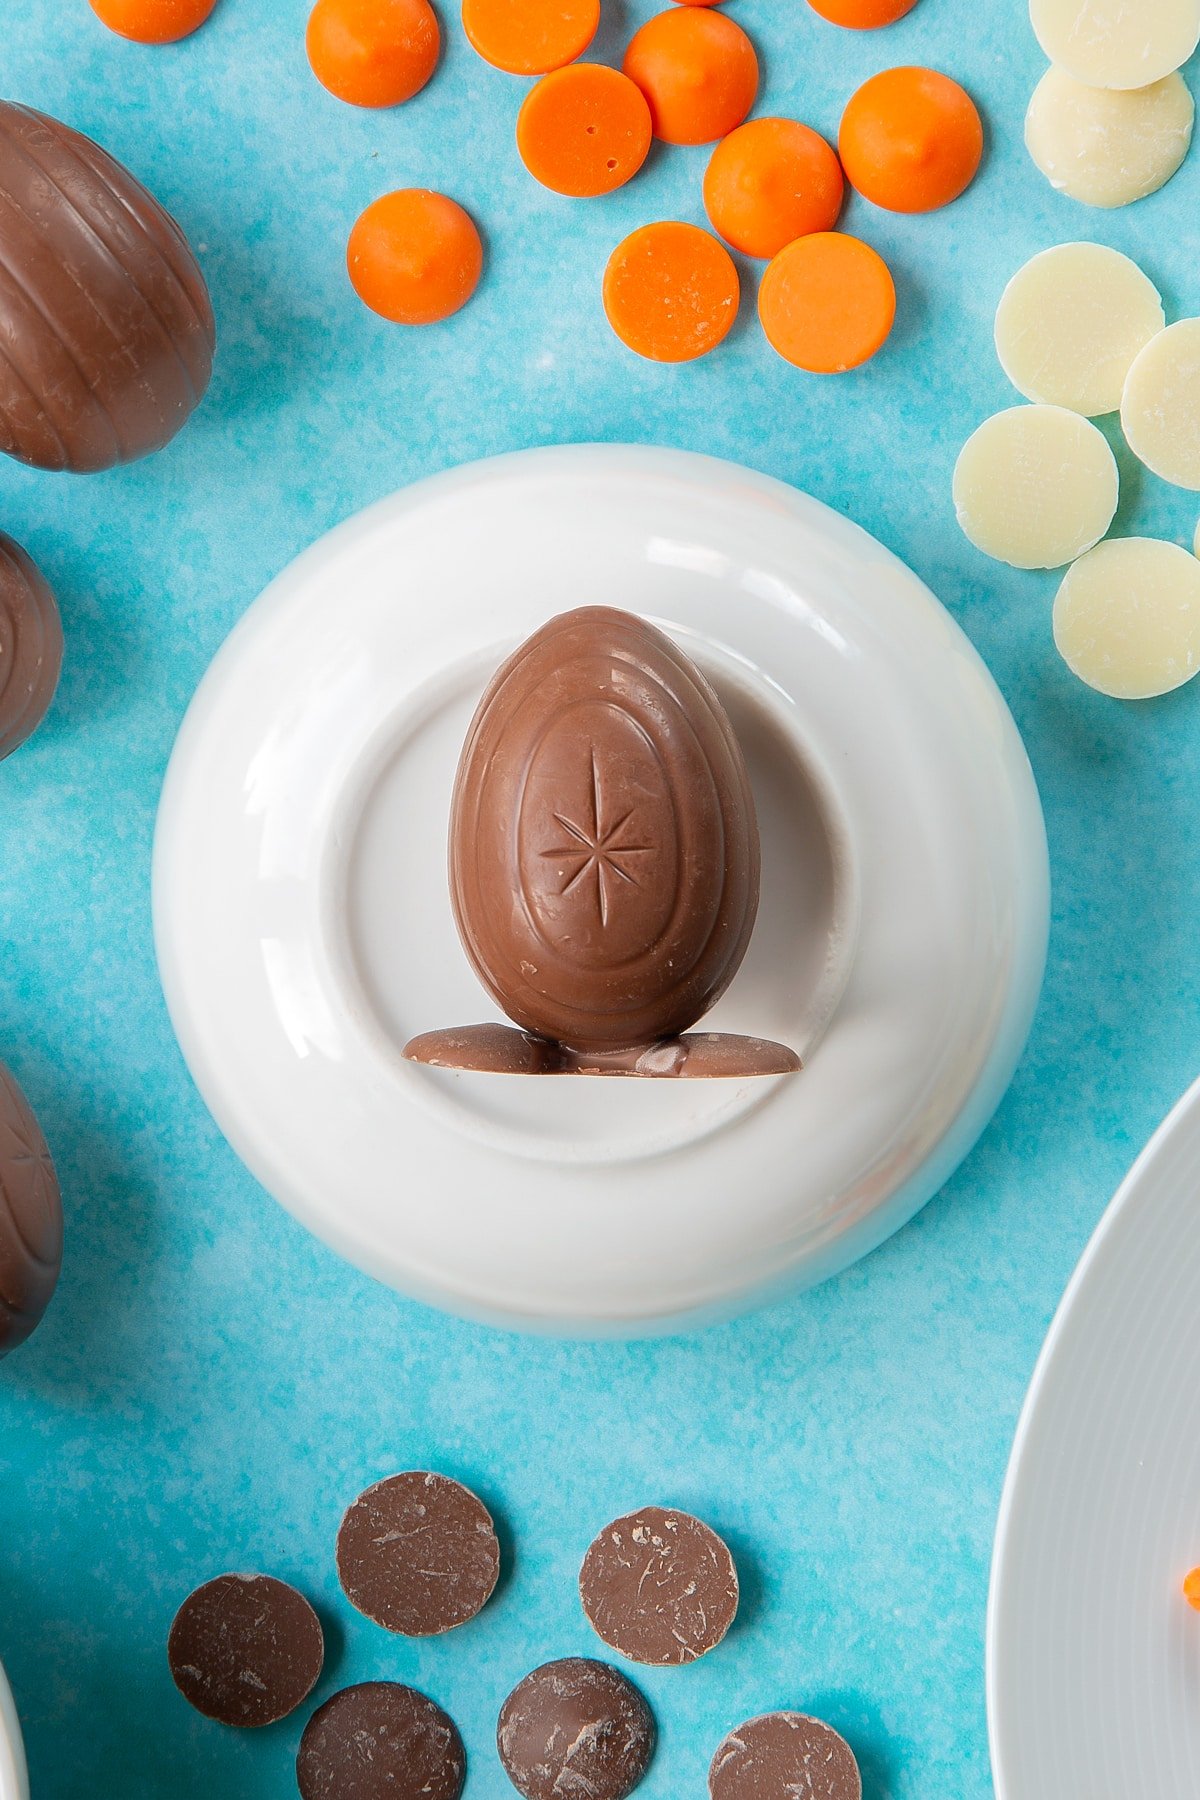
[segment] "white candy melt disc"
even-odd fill
[[[1036,36],[1049,59],[1080,81],[1100,88],[1131,89],[1145,87],[1182,67],[1200,42],[1200,0],[1030,0],[1030,16]]]
[[[1121,91],[1087,86],[1060,68],[1051,67],[1036,88],[1026,118],[1025,141],[1033,161],[1054,188],[1073,199],[1100,209],[1127,205],[1157,191],[1174,175],[1187,155],[1193,132],[1195,105],[1186,81],[1176,72],[1143,88]]]
[[[1082,242],[1060,245],[1034,256],[1011,280],[1002,297],[995,321],[995,340],[1000,362],[1009,379],[1027,398],[1067,408],[1090,418],[1118,410],[1129,370],[1140,350],[1163,329],[1165,319],[1160,296],[1151,281],[1131,259],[1104,245]]]
[[[1076,562],[1064,578],[1055,601],[1053,621],[1056,646],[1071,670],[1092,688],[1115,698],[1140,699],[1164,694],[1188,682],[1200,669],[1200,562],[1177,545],[1151,538],[1110,539]]]
[[[1073,560],[1102,539],[1112,522],[1119,496],[1119,477],[1113,453],[1101,432],[1080,415],[1057,406],[1020,406],[994,415],[978,428],[962,449],[954,474],[953,493],[959,523],[969,540],[988,555],[1019,568],[1056,568]]]
[[[1121,405],[1122,427],[1132,450],[1150,470],[1178,487],[1200,491],[1200,318],[1179,321],[1153,338],[1138,355],[1128,373]]]

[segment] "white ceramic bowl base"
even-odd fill
[[[29,1800],[27,1773],[21,1733],[15,1706],[3,1668],[0,1666],[0,1800]]]
[[[1181,1595],[1183,1577],[1200,1562],[1200,1246],[1200,1088],[1197,1083],[1156,1134],[1117,1194],[1073,1277],[1042,1352],[1018,1429],[997,1529],[988,1632],[988,1705],[997,1800],[1194,1800],[1200,1793],[1200,1620]]]
[[[188,1063],[222,1130],[268,1190],[339,1252],[395,1287],[452,1309],[523,1328],[636,1333],[699,1322],[832,1272],[880,1243],[940,1186],[980,1132],[1007,1085],[1033,1015],[1046,953],[1048,882],[1043,822],[1027,758],[997,689],[964,636],[914,575],[854,525],[780,484],[728,464],[657,450],[578,447],[504,457],[422,483],[370,509],[307,551],[254,605],[213,662],[182,727],[163,793],[155,852],[155,929],[166,997]],[[649,1082],[452,1074],[405,1063],[399,1049],[416,1032],[497,1018],[457,943],[446,888],[446,824],[456,762],[474,703],[504,655],[555,613],[597,602],[640,612],[671,633],[714,681],[743,737],[763,840],[763,903],[747,961],[710,1023],[787,1042],[806,1059],[802,1075],[761,1081]]]

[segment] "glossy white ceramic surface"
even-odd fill
[[[29,1800],[26,1766],[20,1728],[12,1695],[2,1667],[0,1667],[0,1800]]]
[[[853,524],[783,485],[732,465],[660,450],[578,447],[520,454],[452,472],[394,496],[330,534],[272,584],[219,652],[184,721],[163,792],[155,852],[155,924],[163,986],[184,1053],[215,1118],[264,1186],[336,1249],[383,1280],[437,1304],[522,1328],[639,1333],[714,1318],[786,1287],[818,1280],[874,1247],[935,1192],[974,1141],[1004,1091],[1029,1027],[1045,960],[1049,887],[1042,817],[1025,753],[1000,695],[968,641],[917,577]],[[505,653],[553,614],[590,602],[627,606],[672,632],[717,684],[745,744],[763,835],[763,901],[751,952],[711,1024],[786,1040],[806,1057],[802,1075],[770,1081],[674,1083],[454,1075],[404,1063],[399,1048],[415,1032],[496,1017],[457,944],[446,892],[446,819],[457,756],[474,702]]]
[[[988,1695],[993,1767],[998,1800],[1191,1800],[1200,1793],[1200,1618],[1181,1597],[1182,1577],[1200,1561],[1200,1326],[1196,1309],[1200,1282],[1200,1087],[1197,1083],[1158,1131],[1121,1187],[1077,1269],[1046,1341],[1020,1421],[1004,1493],[994,1555],[988,1638]]]

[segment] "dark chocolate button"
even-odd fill
[[[48,711],[56,689],[62,663],[63,641],[59,612],[52,591],[32,560],[15,541],[0,531],[0,761],[9,755],[33,733]]]
[[[368,1488],[347,1510],[337,1538],[337,1565],[341,1583],[352,1604],[369,1618],[392,1631],[413,1637],[440,1634],[473,1618],[491,1597],[499,1575],[499,1548],[491,1516],[478,1498],[458,1482],[433,1472],[413,1471],[394,1475]]]
[[[686,1513],[650,1507],[613,1521],[592,1543],[581,1569],[580,1590],[585,1612],[602,1640],[631,1660],[659,1666],[676,1666],[697,1660],[722,1641],[736,1614],[739,1594],[737,1573],[728,1547],[706,1524]]]
[[[460,1734],[450,1717],[430,1699],[411,1688],[392,1682],[369,1682],[340,1690],[316,1711],[304,1731],[297,1759],[297,1780],[302,1800],[458,1800],[465,1782],[466,1758]]]
[[[717,1750],[709,1770],[710,1800],[790,1800],[801,1795],[804,1800],[861,1800],[862,1786],[858,1764],[849,1746],[839,1734],[822,1721],[794,1712],[778,1712],[754,1718],[729,1734]]]
[[[169,1637],[168,1656],[173,1678],[184,1697],[202,1714],[229,1726],[262,1727],[284,1718],[305,1700],[319,1679],[324,1653],[322,1628],[312,1607],[296,1589],[270,1576],[224,1574],[202,1585],[185,1600],[174,1620]]]
[[[526,1677],[509,1696],[500,1714],[497,1737],[500,1759],[511,1781],[526,1800],[623,1800],[645,1776],[653,1755],[657,1730],[649,1706],[637,1688],[615,1669],[596,1661],[572,1658],[545,1664]]]
[[[62,1214],[59,1188],[46,1143],[24,1095],[9,1071],[0,1064],[0,1357],[23,1342],[39,1323],[54,1292],[62,1259]]]
[[[185,423],[209,384],[214,348],[214,319],[204,279],[178,225],[136,179],[89,139],[45,114],[0,101],[0,449],[37,468],[94,472],[163,447]]]

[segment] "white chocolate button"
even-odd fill
[[[1014,386],[1029,399],[1064,407],[1091,418],[1118,410],[1128,372],[1139,351],[1164,328],[1165,319],[1160,296],[1151,281],[1131,259],[1104,245],[1081,242],[1061,245],[1038,254],[1019,270],[1005,289],[995,319],[995,342],[1001,365]]]
[[[1061,407],[1021,406],[996,414],[979,427],[964,446],[954,472],[953,493],[959,524],[970,541],[987,554],[1018,568],[1054,568],[1071,561],[1102,539],[1113,520],[1120,492],[1116,461],[1104,436],[1089,421]]]
[[[1121,407],[1122,426],[1132,451],[1150,470],[1178,487],[1200,491],[1200,318],[1177,321],[1150,341],[1135,360],[1127,377]]]
[[[1055,189],[1092,207],[1113,208],[1127,205],[1160,189],[1176,172],[1186,156],[1191,141],[1196,107],[1186,81],[1176,72],[1143,88],[1121,91],[1086,86],[1062,69],[1051,67],[1036,88],[1026,117],[1025,142],[1035,164]]]
[[[1030,0],[1030,16],[1036,36],[1049,59],[1079,80],[1095,87],[1126,89],[1145,87],[1182,67],[1200,42],[1200,0]]]
[[[1176,544],[1145,538],[1117,538],[1102,543],[1074,564],[1063,579],[1053,608],[1054,642],[1070,669],[1088,685],[1109,696],[1126,699],[1150,698],[1182,686],[1200,670],[1200,561]]]

